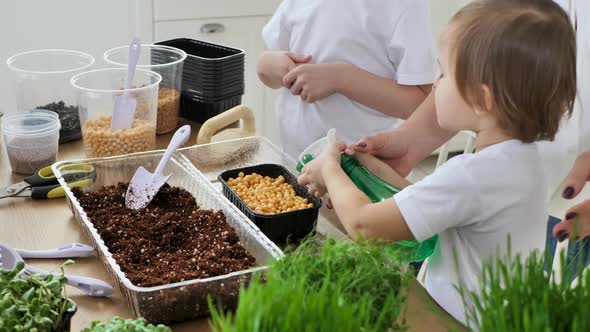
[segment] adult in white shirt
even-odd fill
[[[363,136],[390,128],[396,124],[398,118],[407,118],[422,102],[431,90],[431,84],[435,77],[433,41],[428,0],[284,0],[263,30],[262,35],[268,49],[259,57],[258,72],[263,83],[272,88],[281,90],[277,100],[276,109],[283,147],[289,155],[296,157],[309,145],[325,135],[328,129],[336,128],[340,139],[354,143]]]
[[[566,8],[570,8],[572,18],[575,22],[577,31],[578,63],[578,81],[577,118],[570,120],[569,126],[563,128],[574,137],[570,140],[576,143],[578,151],[587,151],[579,156],[565,183],[562,196],[567,199],[574,199],[581,191],[590,177],[590,131],[590,116],[587,112],[590,105],[590,1],[582,0],[560,0]],[[583,237],[590,236],[590,199],[572,207],[566,212],[565,220],[553,228],[553,234],[559,241],[563,241],[571,236]],[[577,227],[574,232],[574,223]]]

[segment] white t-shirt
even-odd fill
[[[510,140],[489,147],[475,154],[460,155],[451,159],[425,179],[404,189],[394,197],[412,233],[419,242],[439,234],[439,243],[429,261],[425,285],[428,292],[442,307],[461,322],[466,323],[463,301],[454,286],[462,284],[470,291],[477,291],[483,264],[496,257],[497,252],[505,258],[509,234],[511,243],[511,254],[526,256],[535,249],[544,250],[547,218],[546,205],[547,186],[536,144],[525,144],[516,140]]]
[[[263,30],[262,35],[268,49],[290,51],[313,56],[312,63],[348,63],[382,77],[393,80],[403,85],[432,84],[435,75],[434,46],[431,29],[429,5],[427,0],[284,0]],[[340,94],[336,94],[311,104],[304,103],[299,96],[293,96],[288,89],[283,88],[278,98],[276,107],[282,142],[286,152],[296,158],[307,146],[326,135],[329,128],[336,128],[340,139],[354,143],[363,136],[389,129],[396,123],[396,119],[362,105]]]
[[[578,93],[572,117],[562,122],[554,142],[542,142],[538,143],[548,181],[550,196],[556,190],[572,168],[576,158],[582,152],[590,148],[590,115],[586,114],[590,108],[590,0],[555,0],[560,4],[571,14],[572,22],[577,15],[577,73]]]

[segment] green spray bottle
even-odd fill
[[[360,164],[355,158],[346,154],[341,154],[341,166],[343,170],[350,178],[357,187],[374,203],[380,202],[387,199],[400,192],[400,189],[386,182],[372,173],[365,167]],[[408,262],[420,262],[424,260],[432,254],[439,238],[436,235],[423,242],[419,242],[415,240],[405,240],[396,242],[385,246],[386,249],[391,248],[402,249]],[[326,137],[315,142],[306,149],[299,157],[299,161],[296,169],[300,172],[304,165],[320,155],[326,145],[335,143],[335,129],[331,129]]]

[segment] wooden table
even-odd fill
[[[45,249],[57,247],[73,242],[90,243],[84,238],[63,199],[43,200],[32,200],[28,198],[0,198],[0,242],[6,243],[16,248],[31,249]],[[450,327],[459,326],[431,300],[426,292],[417,282],[413,282],[409,290],[406,312],[411,331],[448,331]],[[114,316],[131,317],[131,313],[119,291],[110,299],[86,297],[78,290],[68,286],[66,294],[78,304],[78,310],[72,321],[72,331],[78,331],[87,326],[94,320],[104,320]],[[75,259],[75,264],[67,267],[67,273],[99,278],[109,283],[114,284],[99,260],[95,257]],[[1,150],[0,157],[0,188],[21,181],[23,177],[12,173],[3,142],[0,137]],[[78,141],[60,145],[59,160],[83,158],[82,142]],[[172,326],[175,331],[210,331],[208,319],[201,319]],[[46,269],[57,269],[64,260],[27,260],[31,264]],[[339,226],[325,223],[318,226],[328,234],[332,232],[338,233]],[[159,148],[165,148],[171,135],[158,136],[157,144]],[[193,132],[187,145],[195,144],[198,125],[193,124]],[[332,215],[328,214],[328,219],[337,225]]]

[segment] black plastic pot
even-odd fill
[[[69,302],[73,304],[73,306],[72,311],[66,312],[63,318],[61,323],[57,328],[52,331],[56,332],[70,332],[71,330],[71,321],[73,317],[77,311],[77,306],[75,302],[69,299],[68,300]]]
[[[300,240],[306,236],[314,230],[322,202],[317,197],[310,195],[305,187],[297,183],[297,178],[281,165],[271,164],[260,165],[225,171],[217,177],[222,185],[224,195],[246,215],[269,239],[278,244],[283,244],[290,240]],[[236,178],[241,171],[247,174],[256,173],[265,176],[269,176],[275,178],[282,175],[287,183],[292,185],[297,195],[301,197],[307,198],[310,203],[313,203],[313,207],[306,209],[272,215],[265,215],[254,212],[229,186],[226,181],[232,178]]]
[[[183,117],[202,124],[211,118],[241,104],[242,95],[232,96],[217,101],[211,102],[204,101],[197,97],[191,96],[183,93],[181,99],[181,112]]]

